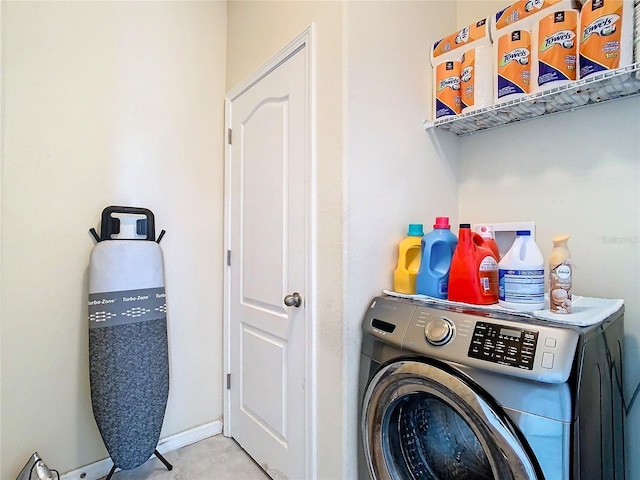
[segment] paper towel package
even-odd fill
[[[508,100],[528,95],[530,93],[531,77],[531,35],[529,31],[525,30],[512,30],[500,36],[497,42],[496,69],[495,104]]]
[[[489,18],[483,18],[477,22],[435,42],[431,49],[430,54],[431,65],[434,67],[443,61],[453,59],[460,60],[463,51],[475,46],[486,45],[491,45]]]
[[[520,0],[493,15],[490,22],[490,31],[493,42],[497,42],[497,39],[509,30],[519,29],[532,30],[534,25],[540,18],[556,11],[579,9],[580,5],[577,1],[571,0]]]
[[[634,9],[634,0],[589,0],[583,6],[580,14],[579,47],[579,77],[584,78],[597,73],[630,65],[633,61]]]
[[[579,3],[573,0],[520,0],[493,15],[490,24],[491,37],[496,46],[494,99],[495,103],[527,95],[537,90],[537,83],[538,67],[533,65],[537,41],[534,37],[534,30],[542,18],[548,16],[557,11],[565,11],[579,8]],[[512,32],[518,32],[516,41],[512,37]]]
[[[431,63],[434,68],[433,87],[434,110],[433,115],[434,120],[461,113],[460,83],[461,61],[464,52],[472,48],[491,45],[488,17],[483,19],[435,42],[430,50],[430,57]],[[457,79],[452,76],[457,70]]]
[[[577,61],[578,43],[577,34],[579,15],[578,10],[564,10],[554,12],[541,18],[534,26],[532,33],[532,91],[539,91],[569,83],[577,79]]]
[[[494,56],[494,51],[493,46],[479,46],[470,48],[463,53],[461,65],[460,90],[462,113],[464,113],[488,106],[492,104],[494,99],[493,83],[494,77],[493,72],[494,64],[493,60]]]
[[[459,60],[448,60],[441,63],[437,64],[434,70],[434,76],[436,80],[434,83],[434,118],[437,119],[449,116],[454,116],[461,113],[460,81],[461,63]]]

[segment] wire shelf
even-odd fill
[[[458,115],[439,119],[433,122],[424,121],[425,130],[436,128],[452,131],[459,137],[539,117],[568,111],[640,94],[640,62],[631,65],[593,75],[568,84],[546,90]]]

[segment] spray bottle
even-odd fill
[[[571,313],[572,285],[572,276],[573,270],[571,262],[571,255],[567,245],[570,235],[559,235],[552,239],[554,246],[549,257],[549,297],[550,311],[559,314]]]

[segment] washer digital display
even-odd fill
[[[517,328],[483,322],[477,322],[474,329],[468,353],[468,357],[479,359],[491,362],[523,369],[532,370],[538,338],[538,331]]]

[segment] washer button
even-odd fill
[[[548,369],[552,369],[553,368],[554,358],[554,354],[549,352],[544,352],[542,357],[542,361],[541,366],[544,368]]]
[[[545,338],[545,346],[552,348],[555,348],[556,346],[556,339],[554,338]]]

